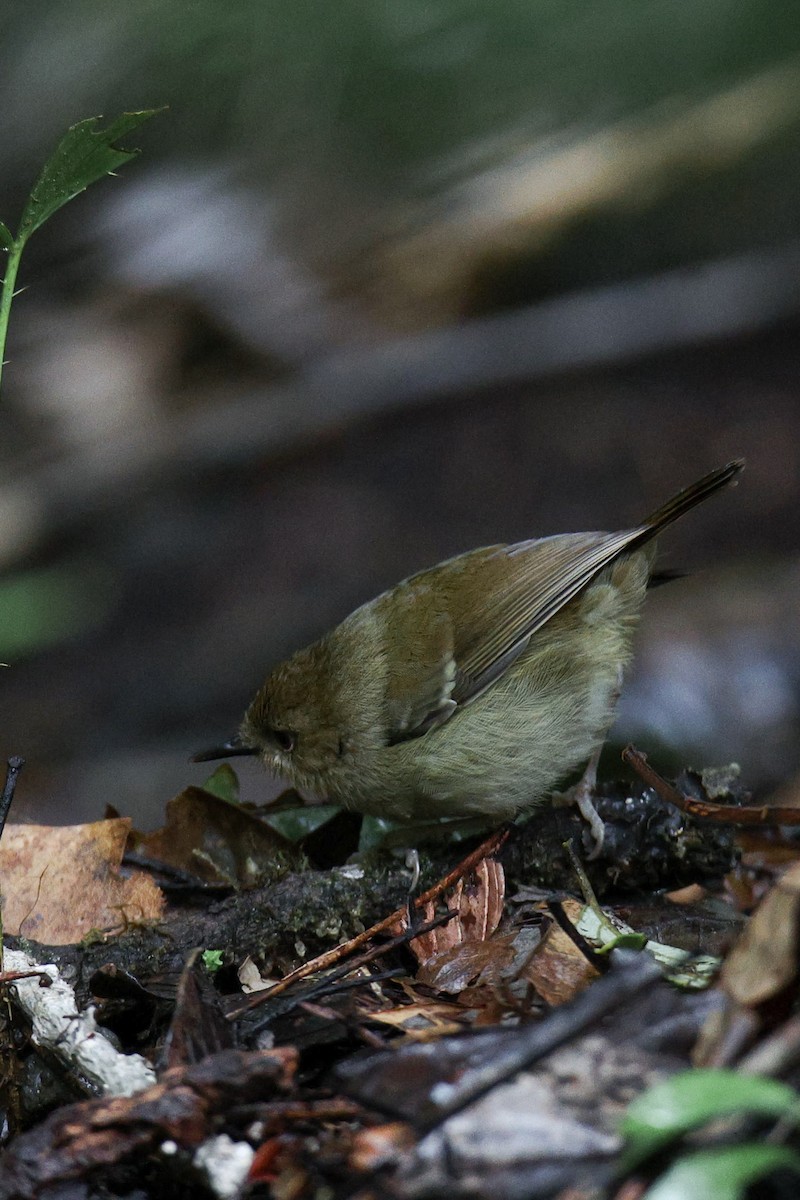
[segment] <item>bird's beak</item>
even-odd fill
[[[220,746],[193,754],[189,761],[196,763],[211,761],[236,756],[253,756],[259,753],[257,748],[243,744],[237,735],[227,742]]]

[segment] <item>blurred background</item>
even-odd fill
[[[761,0],[345,0],[336,4],[198,0],[29,0],[0,9],[0,217],[13,228],[30,186],[67,125],[89,116],[164,105],[170,108],[131,137],[143,155],[63,210],[30,243],[8,342],[0,444],[0,640],[3,752],[28,759],[16,818],[66,822],[100,817],[107,802],[145,825],[158,823],[166,798],[208,772],[186,764],[188,753],[231,734],[268,666],[404,575],[476,545],[566,530],[627,527],[701,473],[739,454],[749,461],[740,486],[698,510],[663,540],[662,563],[691,574],[649,598],[616,732],[666,762],[740,762],[744,781],[762,796],[787,787],[800,769],[800,349],[800,26],[794,6]],[[262,800],[278,789],[253,763],[242,765],[246,796]]]

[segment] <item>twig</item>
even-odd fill
[[[281,1016],[296,1004],[319,997],[324,997],[350,987],[378,981],[383,975],[364,977],[348,981],[346,977],[369,963],[414,939],[420,932],[425,933],[444,924],[459,914],[454,910],[448,910],[417,930],[408,928],[394,938],[370,949],[351,961],[342,962],[318,980],[310,984],[303,993],[280,1002],[279,1009]],[[245,1014],[255,1006],[250,1003],[251,997],[241,1005],[226,1012],[226,1019],[233,1020]],[[257,1033],[269,1025],[276,1014],[272,1012],[251,1027],[251,1033]],[[263,998],[262,1003],[271,998],[273,991],[264,989],[256,994]]]
[[[588,942],[568,918],[561,901],[552,900],[547,903],[548,910],[562,931],[572,942],[590,965],[601,975],[607,973],[611,965],[608,957],[601,954],[592,946]],[[603,924],[609,924],[604,917]]]
[[[678,791],[654,770],[648,763],[645,755],[629,744],[622,753],[622,759],[635,770],[644,781],[656,791],[660,798],[691,817],[716,823],[738,825],[781,825],[800,826],[800,808],[776,805],[742,806],[701,801]]]
[[[366,951],[350,962],[344,962],[328,973],[318,986],[325,985],[324,990],[327,995],[328,986],[344,976],[406,944],[422,934],[429,932],[445,924],[458,915],[457,910],[449,910],[418,927],[405,929],[393,938]]]
[[[0,837],[2,835],[14,795],[20,771],[25,764],[25,760],[19,756],[13,756],[7,760],[7,770],[5,782],[0,799]]]
[[[606,922],[607,918],[603,912],[587,874],[575,850],[572,839],[568,839],[561,844],[567,853],[578,880],[585,901],[595,914],[601,923]]]
[[[421,933],[428,932],[446,923],[459,914],[454,910],[449,910],[417,929],[405,928],[401,934],[364,952],[351,961],[345,961],[338,964],[320,979],[310,985],[307,990],[296,998],[296,1002],[318,996],[324,996],[335,990],[338,981],[367,964],[401,946],[408,943]],[[270,989],[263,989],[226,1014],[226,1020],[235,1020],[257,1006],[251,1002],[257,998],[264,1003],[272,998],[276,987]],[[270,1014],[252,1027],[256,1033],[271,1023],[274,1014]],[[281,1012],[287,1011],[295,1001],[290,998],[288,1002],[288,1009],[281,1009]]]
[[[586,904],[597,920],[599,927],[609,932],[612,939],[599,951],[592,946],[569,920],[560,903],[553,901],[548,902],[548,907],[562,929],[573,941],[592,965],[602,974],[608,967],[607,951],[621,944],[621,939],[625,939],[624,944],[629,948],[644,948],[646,940],[643,935],[621,932],[602,908],[584,868],[576,852],[572,840],[563,843],[579,882]],[[631,944],[632,938],[637,945]]]
[[[46,971],[38,969],[28,970],[0,971],[0,986],[5,986],[21,979],[34,978],[38,978],[42,987],[46,987],[50,986],[52,982],[52,978]]]
[[[347,941],[303,964],[288,974],[272,987],[256,993],[227,1015],[227,1019],[233,1020],[250,1010],[276,997],[297,981],[315,973],[336,965],[376,936],[389,930],[407,917],[407,907],[405,903],[384,919]],[[493,834],[470,854],[440,881],[414,901],[414,907],[418,909],[437,899],[461,877],[469,872],[484,858],[496,853],[508,837],[508,830],[504,829]]]

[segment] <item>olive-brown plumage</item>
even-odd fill
[[[399,820],[482,814],[498,822],[540,802],[570,773],[583,766],[602,742],[613,718],[620,673],[630,658],[632,637],[651,573],[655,536],[666,526],[735,478],[745,464],[737,460],[701,479],[631,530],[566,534],[474,550],[413,576],[356,610],[332,631],[273,669],[245,714],[237,740],[198,759],[241,753],[259,754],[267,766],[296,785],[357,810]]]

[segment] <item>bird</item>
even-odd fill
[[[237,735],[224,744],[192,756],[197,763],[237,755],[257,755],[268,769],[295,786],[349,809],[403,823],[481,816],[498,825],[534,809],[581,767],[586,767],[575,797],[595,836],[594,857],[602,845],[603,827],[591,799],[599,754],[613,719],[624,669],[631,659],[634,632],[649,585],[654,582],[655,539],[667,526],[735,480],[745,465],[738,458],[702,477],[632,528],[616,532],[565,533],[473,549],[413,575],[356,609],[331,631],[273,668],[247,708]]]

